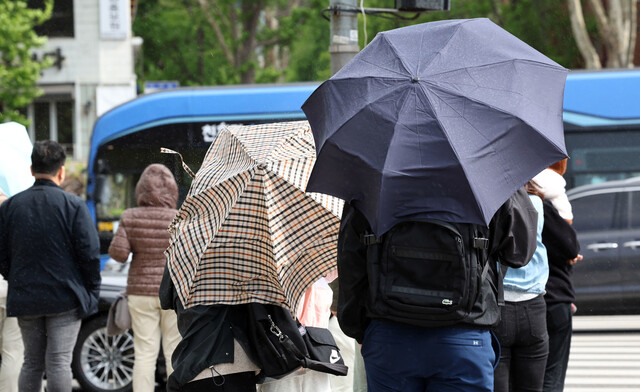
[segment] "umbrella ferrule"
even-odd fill
[[[413,82],[411,83],[416,83],[420,81],[420,78],[418,76],[414,76],[415,77],[412,77],[411,81]]]

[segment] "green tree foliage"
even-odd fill
[[[33,99],[42,94],[36,83],[40,75],[41,70],[51,65],[51,59],[40,61],[32,58],[31,50],[41,46],[46,42],[46,37],[40,37],[33,31],[33,27],[38,25],[50,18],[53,6],[53,0],[46,1],[45,10],[29,9],[25,1],[15,0],[0,0],[0,109],[0,122],[15,121],[24,124],[29,123],[19,110],[29,104]]]
[[[322,15],[322,11],[330,3],[326,0],[310,0],[305,7],[299,7],[293,10],[292,15],[293,21],[287,25],[294,33],[291,42],[289,66],[286,70],[286,81],[320,81],[328,79],[331,75],[330,70],[331,59],[328,50],[330,38],[330,24]]]
[[[183,85],[211,85],[283,81],[289,64],[292,42],[299,39],[298,29],[309,30],[306,24],[309,20],[310,10],[294,2],[282,0],[139,0],[136,19],[133,25],[134,34],[143,38],[143,62],[138,67],[137,72],[140,80],[178,80]]]
[[[177,80],[183,85],[200,85],[233,84],[238,82],[235,72],[227,62],[215,42],[212,29],[208,25],[197,3],[189,0],[180,1],[168,0],[140,0],[138,4],[137,15],[133,25],[134,34],[143,38],[142,61],[138,63],[137,72],[139,80]]]
[[[521,0],[502,7],[500,16],[496,21],[504,28],[539,51],[566,68],[584,68],[584,63],[572,34],[569,12],[564,3],[556,0]]]
[[[331,3],[327,0],[140,0],[133,32],[143,38],[144,64],[137,69],[139,80],[178,80],[183,85],[209,85],[306,81],[321,81],[330,77],[331,59],[328,51],[330,30],[327,12],[322,13]],[[557,0],[451,0],[451,11],[420,13],[386,13],[358,15],[360,48],[373,39],[378,32],[424,22],[447,19],[487,17],[560,64],[568,68],[579,68],[583,63],[571,34],[569,16],[565,3]],[[394,0],[364,0],[365,8],[388,9],[396,4]]]
[[[513,0],[509,1],[487,0],[452,0],[450,11],[435,11],[422,14],[401,13],[402,18],[414,18],[409,20],[383,15],[379,16],[369,15],[366,18],[368,41],[370,41],[377,32],[414,24],[447,19],[462,19],[484,17],[488,18],[531,46],[566,68],[582,68],[583,62],[572,36],[569,14],[564,2],[556,0]],[[390,0],[369,0],[364,2],[370,8],[390,6]],[[361,48],[363,44],[363,17],[360,15]]]

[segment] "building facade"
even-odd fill
[[[32,140],[53,139],[64,145],[73,160],[86,161],[93,124],[100,115],[119,104],[136,97],[136,76],[134,70],[134,53],[139,45],[132,35],[131,27],[132,13],[131,0],[56,0],[52,18],[36,30],[39,34],[48,36],[47,44],[33,52],[39,58],[49,55],[54,61],[54,65],[44,70],[38,83],[44,93],[27,107],[27,115],[31,123],[28,129]],[[42,6],[44,0],[29,0],[29,5],[35,7]]]

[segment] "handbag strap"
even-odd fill
[[[298,348],[294,343],[289,337],[289,336],[281,332],[279,328],[275,323],[270,314],[268,317],[270,324],[270,332],[276,336],[281,344],[290,352],[297,360],[304,361],[306,357]]]

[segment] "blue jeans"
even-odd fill
[[[72,379],[71,364],[73,351],[81,325],[81,321],[77,314],[77,310],[50,315],[22,316],[18,317],[18,323],[20,327],[24,344],[24,361],[19,378],[19,392],[40,392],[43,376],[46,369],[48,392],[68,392],[72,390]]]
[[[519,302],[506,302],[501,311],[501,321],[495,331],[500,343],[502,352],[498,366],[495,373],[495,392],[541,392],[543,388],[543,382],[547,357],[549,351],[546,318],[546,306],[543,296],[540,295],[531,300]]]
[[[491,392],[493,388],[493,379],[494,367],[497,360],[490,331],[466,328],[424,328],[373,320],[367,328],[362,346],[362,353],[365,364],[369,392],[387,391],[410,392],[450,392],[454,391],[465,392]]]

